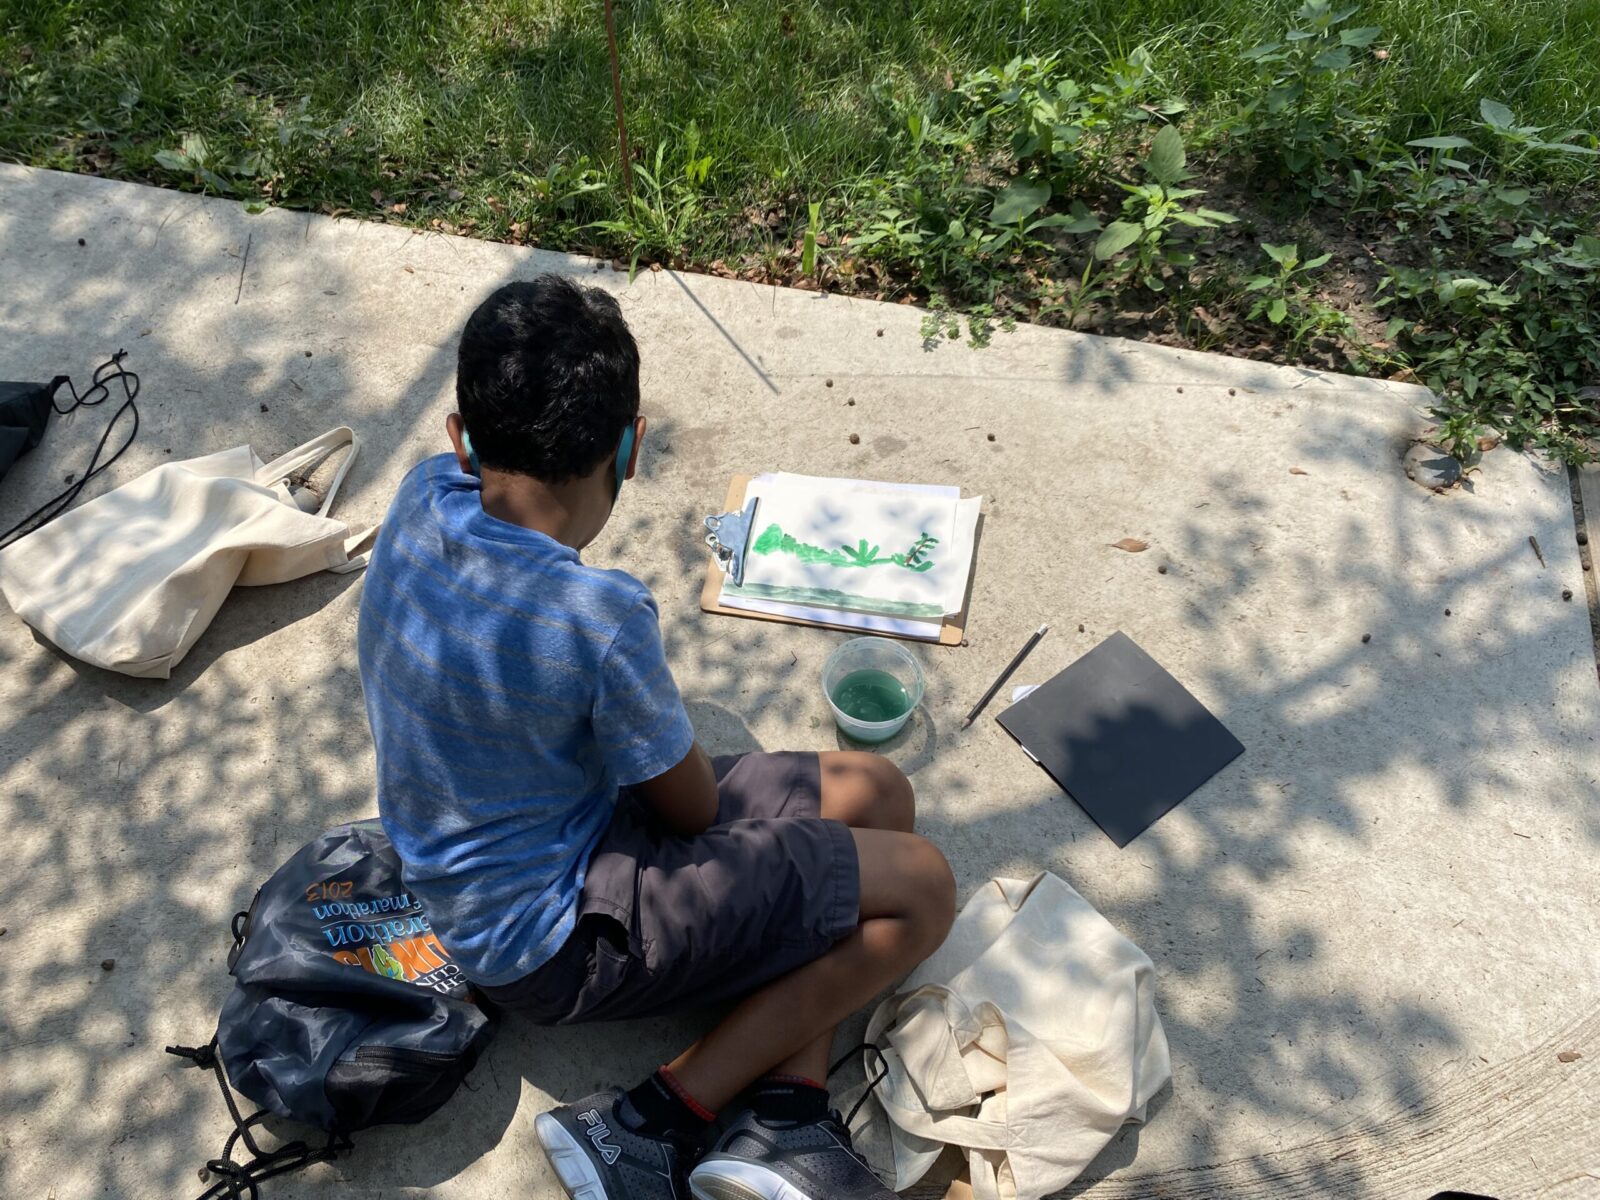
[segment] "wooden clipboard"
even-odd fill
[[[812,621],[781,615],[727,607],[720,604],[720,593],[726,575],[712,557],[708,562],[707,574],[700,598],[700,609],[707,613],[804,626],[833,629],[865,635],[896,637],[915,642],[958,647],[964,639],[967,611],[970,606],[973,572],[969,573],[968,588],[960,613],[945,617],[936,642],[890,633],[880,633],[849,625]],[[749,475],[737,475],[732,478],[722,512],[735,512],[743,508],[747,486],[753,477]],[[977,537],[974,533],[974,558]],[[981,529],[982,517],[977,528]]]

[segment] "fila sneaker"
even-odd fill
[[[847,1128],[836,1112],[810,1121],[764,1120],[748,1109],[728,1127],[715,1148],[696,1165],[690,1178],[692,1200],[898,1200],[897,1196],[882,1184],[854,1148]]]
[[[689,1200],[690,1194],[686,1176],[699,1150],[686,1139],[653,1137],[636,1131],[626,1115],[632,1111],[622,1089],[612,1089],[540,1114],[535,1120],[535,1133],[567,1196],[574,1200]]]

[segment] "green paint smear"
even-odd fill
[[[945,615],[941,605],[901,601],[891,601],[848,593],[832,589],[755,584],[734,585],[730,581],[724,585],[723,595],[872,613],[880,615],[925,619],[939,619]]]
[[[919,573],[926,572],[934,566],[933,560],[926,557],[927,553],[939,540],[923,531],[910,549],[902,553],[881,557],[879,545],[870,545],[865,538],[858,539],[855,546],[844,544],[832,550],[802,542],[783,532],[779,525],[775,523],[768,526],[755,540],[751,547],[753,553],[765,556],[776,554],[792,555],[807,564],[863,568],[872,566],[893,565]]]

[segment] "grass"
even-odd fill
[[[601,8],[596,1],[445,3],[393,0],[112,0],[102,3],[8,0],[0,9],[0,63],[5,63],[0,153],[13,160],[70,165],[82,140],[110,142],[124,170],[149,171],[155,150],[197,130],[222,148],[259,133],[273,110],[308,96],[311,121],[344,137],[305,171],[306,200],[347,205],[362,203],[387,169],[433,172],[514,195],[523,175],[544,176],[552,165],[587,158],[615,183],[616,152]],[[880,165],[885,152],[884,99],[1024,54],[1058,52],[1068,73],[1089,73],[1145,43],[1172,87],[1196,106],[1224,107],[1249,91],[1255,75],[1237,54],[1280,29],[1292,6],[1230,0],[1200,6],[1184,0],[849,2],[781,5],[756,0],[619,4],[619,38],[635,142],[649,147],[697,125],[722,193],[764,198],[785,189],[822,194]],[[1361,18],[1404,47],[1368,85],[1396,141],[1436,132],[1473,116],[1485,87],[1535,122],[1589,128],[1600,104],[1600,4],[1593,0],[1382,0],[1362,6]]]
[[[1169,116],[1182,127],[1202,189],[1243,174],[1242,194],[1267,195],[1259,225],[1281,245],[1278,224],[1310,220],[1296,235],[1311,241],[1350,200],[1350,180],[1384,179],[1372,145],[1423,160],[1405,141],[1469,129],[1487,97],[1551,136],[1600,128],[1600,0],[1368,0],[1348,23],[1383,30],[1341,75],[1337,104],[1360,120],[1334,119],[1334,154],[1312,187],[1299,178],[1261,180],[1261,148],[1283,134],[1239,121],[1264,92],[1262,67],[1242,52],[1284,34],[1297,5],[1246,0],[923,0],[852,0],[786,4],[746,0],[623,0],[617,23],[641,196],[632,205],[622,196],[600,2],[392,0],[0,0],[0,158],[231,194],[249,201],[349,213],[485,236],[884,295],[910,294],[979,319],[1087,320],[1149,304],[1152,282],[1171,326],[1196,343],[1237,349],[1258,325],[1278,352],[1302,356],[1339,323],[1303,306],[1272,323],[1242,298],[1224,336],[1192,314],[1222,307],[1264,268],[1255,243],[1207,242],[1192,273],[1173,239],[1138,241],[1139,277],[1098,269],[1087,246],[1020,232],[1013,246],[949,234],[990,220],[988,196],[1013,176],[1048,182],[1045,211],[1063,214],[1076,201],[1108,223],[1157,123]],[[1143,46],[1150,56],[1145,98],[1178,98],[1185,106],[1142,128],[1115,121],[1089,132],[1102,157],[1093,171],[1028,159],[989,137],[1000,120],[958,103],[978,75],[1019,55],[1055,55],[1049,79],[1101,80]],[[1567,209],[1584,210],[1596,159],[1536,154],[1512,173]],[[1395,216],[1383,181],[1364,220],[1404,234],[1437,215]],[[1391,335],[1392,354],[1346,353],[1356,368],[1426,366]],[[932,191],[959,193],[985,188],[966,208],[930,204]],[[1457,435],[1500,419],[1481,404]],[[1570,458],[1584,455],[1580,412],[1578,441],[1552,445]],[[1420,299],[1389,301],[1420,321]]]

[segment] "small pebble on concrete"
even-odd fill
[[[86,239],[81,237],[77,239],[77,244],[81,247],[86,246]]]
[[[1372,635],[1370,633],[1366,633],[1362,635],[1361,641],[1364,644],[1370,643]]]
[[[1562,596],[1563,601],[1570,601],[1572,598],[1573,592],[1569,589],[1563,589]]]
[[[1166,564],[1162,564],[1157,566],[1158,573],[1164,574],[1168,573],[1168,568]]]
[[[987,441],[992,442],[996,442],[996,435],[993,433],[989,433],[987,436]]]
[[[1455,485],[1461,477],[1461,463],[1452,456],[1433,446],[1419,442],[1411,447],[1403,461],[1403,467],[1407,476],[1419,485],[1440,492]]]
[[[825,381],[825,386],[829,388],[833,388],[833,382],[830,378]]]
[[[115,960],[110,958],[101,961],[100,965],[103,971],[109,972],[113,970],[115,965]]]
[[[849,435],[849,439],[850,444],[859,444],[860,440],[859,434],[853,433]]]

